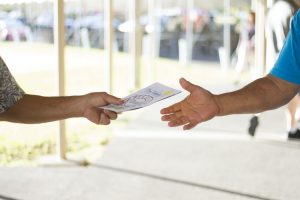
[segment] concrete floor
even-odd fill
[[[16,167],[12,168],[0,167],[0,199],[9,200],[152,200],[202,200],[267,199],[300,200],[300,175],[299,171],[300,163],[300,143],[286,141],[284,108],[265,113],[260,116],[260,124],[257,135],[253,139],[247,135],[247,128],[251,115],[238,115],[218,118],[202,124],[192,131],[184,132],[178,128],[174,129],[168,128],[165,123],[161,122],[159,112],[161,108],[184,98],[186,94],[183,93],[142,110],[134,111],[135,119],[125,128],[118,128],[114,129],[115,137],[107,147],[101,159],[87,167],[72,166],[64,167]],[[228,83],[227,77],[220,73],[219,67],[208,63],[201,63],[189,68],[180,66],[176,67],[174,62],[161,61],[157,81],[172,86],[178,86],[177,80],[183,76],[197,84],[206,83],[205,88],[217,93],[234,89],[223,83]],[[93,63],[97,60],[101,61],[100,52],[88,53],[74,50],[76,56],[71,56],[72,61],[77,58],[72,65],[79,66],[68,75],[77,78],[69,85],[74,86],[84,83],[81,88],[74,87],[67,90],[72,94],[78,94],[99,89],[101,77],[100,68],[97,72],[99,63]],[[24,68],[23,62],[40,70],[42,65],[46,69],[54,64],[41,59],[36,61],[35,55],[41,53],[41,48],[33,48],[37,53],[24,54],[24,50],[28,47],[18,45],[10,47],[5,46],[2,53],[6,56],[8,64],[18,67],[14,72]],[[56,86],[48,83],[49,72],[47,70],[35,75],[36,79],[26,73],[16,73],[16,77],[20,84],[32,93],[45,94],[56,94]],[[126,59],[116,59],[116,66],[122,66],[115,85],[122,86],[125,82],[122,69],[127,70]],[[50,55],[48,47],[43,55]],[[34,87],[37,82],[41,83],[40,87]],[[118,95],[122,95],[127,90],[122,90]],[[76,123],[72,128],[77,129]]]
[[[238,115],[216,119],[198,126],[194,131],[184,132],[178,129],[171,129],[159,120],[159,112],[160,108],[182,98],[184,94],[139,111],[132,111],[137,113],[137,117],[127,128],[120,130],[115,130],[115,137],[105,150],[104,155],[95,163],[87,167],[77,167],[19,168],[0,168],[0,199],[9,200],[84,200],[92,200],[96,199],[113,200],[183,200],[214,199],[218,200],[247,199],[269,199],[296,200],[300,199],[300,176],[299,172],[300,162],[300,142],[286,142],[284,127],[284,110],[281,109],[262,114],[260,118],[261,125],[255,138],[249,137],[246,133],[247,126],[250,115]]]

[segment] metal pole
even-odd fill
[[[65,41],[64,20],[64,1],[62,0],[55,0],[54,3],[54,18],[55,16],[54,25],[54,43],[56,55],[56,60],[58,68],[59,84],[59,96],[64,96],[65,94],[65,60],[64,62],[65,54],[64,49],[65,45]],[[59,121],[59,133],[57,139],[57,150],[61,159],[66,159],[66,125],[64,120]]]
[[[105,0],[105,44],[106,56],[105,61],[106,59],[105,71],[104,76],[106,87],[109,92],[109,93],[113,93],[113,29],[112,25],[113,13],[113,1],[111,0]]]
[[[255,37],[255,68],[257,69],[256,74],[259,77],[263,75],[264,74],[265,66],[266,55],[265,54],[266,49],[265,30],[265,23],[266,11],[267,1],[265,0],[257,0],[256,5],[256,11],[255,9],[256,15],[256,21],[255,28],[256,32]]]

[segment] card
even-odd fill
[[[159,83],[155,83],[134,93],[124,98],[123,97],[124,103],[120,105],[110,104],[106,106],[100,107],[101,108],[119,113],[127,111],[139,109],[145,107],[162,100],[178,94],[182,92],[180,91],[172,88]]]

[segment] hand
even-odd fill
[[[122,104],[123,100],[113,96],[106,93],[91,93],[86,95],[85,94],[86,104],[84,108],[83,115],[83,116],[92,122],[96,124],[99,124],[106,125],[110,124],[110,121],[113,120],[117,119],[117,113],[99,108],[99,107],[104,106],[108,104]]]
[[[169,107],[162,109],[161,112],[164,116],[162,116],[162,121],[167,121],[169,126],[172,127],[183,126],[183,130],[189,130],[193,128],[200,123],[211,119],[218,114],[220,109],[218,105],[214,95],[208,91],[200,87],[189,82],[182,78],[180,81],[181,87],[191,93],[190,95],[180,102],[176,103]]]

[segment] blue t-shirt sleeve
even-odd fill
[[[300,10],[299,10],[294,17],[291,25],[291,29],[289,34],[278,58],[273,68],[270,73],[272,75],[292,83],[300,85]]]

